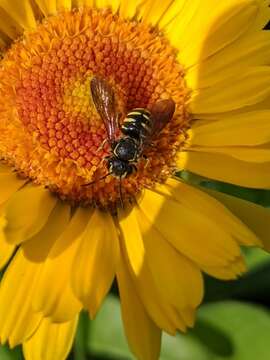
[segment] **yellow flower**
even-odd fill
[[[177,0],[173,1],[77,0],[0,0],[0,45],[2,57],[0,71],[0,200],[1,211],[0,266],[6,268],[0,287],[0,340],[12,347],[22,343],[26,360],[65,360],[72,344],[79,312],[84,308],[94,318],[116,275],[120,294],[123,320],[130,349],[141,360],[159,359],[161,330],[171,334],[193,325],[195,311],[203,296],[202,272],[223,279],[234,279],[246,270],[240,246],[262,246],[270,250],[268,226],[270,218],[269,210],[222,194],[205,192],[173,177],[176,169],[185,169],[209,178],[255,188],[270,188],[270,139],[269,110],[270,88],[270,33],[262,30],[270,18],[269,0]],[[146,160],[142,155],[136,164],[137,172],[123,179],[106,175],[108,161],[105,156],[112,156],[109,144],[101,146],[107,134],[90,96],[90,82],[93,76],[102,76],[114,90],[118,109],[122,116],[135,107],[150,108],[157,100],[172,98],[176,105],[175,115],[149,147],[145,149]]]

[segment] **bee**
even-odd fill
[[[120,179],[120,187],[122,178],[128,177],[137,171],[136,165],[143,155],[144,151],[148,146],[152,146],[152,143],[161,131],[173,117],[175,110],[175,102],[171,99],[157,101],[151,108],[151,111],[143,108],[136,108],[128,112],[121,126],[119,124],[119,118],[116,105],[115,94],[112,87],[102,78],[95,76],[90,83],[90,88],[92,97],[95,107],[103,122],[107,133],[107,139],[111,148],[111,154],[104,159],[107,160],[107,166],[109,173],[104,176],[112,175]],[[116,135],[120,132],[120,136]]]

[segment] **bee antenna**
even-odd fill
[[[120,175],[119,187],[120,201],[122,209],[124,208],[123,198],[122,185],[122,178]]]
[[[85,184],[81,185],[83,186],[87,186],[95,184],[97,182],[106,178],[110,175],[112,175],[112,172],[110,172],[108,173],[96,180],[92,182]]]

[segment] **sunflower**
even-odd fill
[[[267,227],[270,219],[269,211],[259,206],[219,193],[208,193],[177,178],[176,171],[184,169],[208,178],[254,188],[270,188],[270,139],[269,110],[270,90],[270,35],[264,28],[270,18],[269,0],[179,0],[149,1],[31,0],[0,0],[0,48],[1,55],[0,78],[0,205],[1,211],[0,266],[5,269],[0,288],[0,340],[12,347],[22,343],[26,360],[65,359],[71,347],[80,311],[84,309],[94,318],[115,277],[119,288],[123,322],[130,349],[139,360],[158,359],[162,330],[172,335],[193,325],[195,312],[203,297],[202,271],[220,279],[234,279],[247,269],[239,246],[258,246],[270,249]],[[107,174],[107,156],[113,156],[105,128],[90,95],[90,83],[94,76],[102,77],[113,89],[120,116],[120,125],[128,111],[138,107],[148,109],[161,99],[172,99],[176,105],[175,114],[136,163],[137,171],[123,179]]]

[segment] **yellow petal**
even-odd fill
[[[2,204],[7,200],[11,197],[10,196],[23,186],[25,184],[26,180],[19,179],[15,174],[10,171],[6,171],[8,172],[1,172],[0,175],[0,204]]]
[[[174,2],[173,0],[166,0],[162,2],[158,0],[151,0],[153,1],[148,1],[142,13],[143,20],[147,23],[149,23],[154,26],[158,24],[162,18],[166,13]]]
[[[193,327],[195,323],[196,310],[192,308],[187,308],[182,310],[181,309],[181,314],[180,314],[183,318],[185,322],[189,327]]]
[[[57,0],[56,3],[57,3],[57,7],[58,11],[65,10],[70,11],[72,7],[72,0]]]
[[[141,233],[138,224],[135,212],[131,211],[129,214],[123,211],[119,213],[119,221],[120,227],[123,233],[123,238],[126,245],[126,248],[132,270],[135,275],[139,275],[144,265],[145,257],[145,249]]]
[[[208,123],[204,125],[198,126],[194,125],[190,132],[190,142],[191,146],[195,145],[211,147],[210,146],[216,147],[229,146],[259,145],[270,141],[270,124],[269,120],[270,116],[270,110],[262,110],[260,111],[246,112],[244,113]]]
[[[93,7],[94,5],[95,0],[72,0],[73,7],[75,7],[79,8],[85,6]]]
[[[4,8],[0,8],[0,30],[11,39],[15,39],[19,37],[23,32],[23,30],[21,26],[17,23],[16,23],[12,17],[13,16],[9,16],[7,12],[2,9]]]
[[[247,36],[257,31],[259,31],[264,28],[268,24],[270,17],[270,7],[269,9],[270,4],[269,0],[260,0],[256,2],[259,6],[259,11],[252,25],[246,34]]]
[[[77,317],[72,320],[68,322],[62,323],[53,323],[48,319],[43,319],[38,329],[35,333],[30,339],[23,343],[23,350],[24,356],[26,360],[64,360],[66,359],[71,348],[76,331],[77,323],[78,319]]]
[[[270,143],[259,146],[255,146],[251,147],[247,146],[242,147],[236,146],[209,147],[202,146],[196,146],[191,148],[190,151],[200,152],[207,153],[221,154],[228,155],[236,159],[241,160],[245,162],[256,163],[261,163],[270,162]]]
[[[181,315],[181,309],[189,307],[197,307],[201,302],[203,294],[203,280],[199,269],[196,264],[193,263],[174,249],[158,232],[140,211],[138,211],[137,215],[144,241],[146,251],[145,256],[150,269],[157,286],[161,289],[165,298],[178,309]]]
[[[33,238],[22,245],[6,271],[0,289],[0,314],[1,318],[0,327],[0,333],[2,341],[8,340],[12,347],[20,343],[30,336],[41,320],[41,314],[37,314],[33,313],[32,304],[32,298],[35,291],[36,284],[42,267],[42,262],[46,257],[53,243],[66,226],[69,219],[69,206],[59,202],[51,214],[46,224],[40,232]]]
[[[133,1],[121,1],[120,4],[119,12],[120,16],[124,17],[125,18],[131,18],[135,16],[135,13],[140,19],[141,15],[141,10],[145,2],[144,0],[144,2],[141,0],[135,0]]]
[[[22,245],[23,254],[27,261],[34,262],[36,266],[35,271],[35,275],[32,280],[36,279],[36,285],[38,283],[43,270],[43,263],[47,257],[52,246],[57,240],[67,226],[69,219],[69,206],[63,205],[54,211],[48,222],[41,232]],[[69,319],[80,310],[81,306],[75,298],[71,291],[70,286],[66,286],[62,291],[61,296],[55,304],[52,317],[55,321],[60,321]],[[35,289],[34,295],[37,290]]]
[[[42,269],[45,261],[53,245],[66,228],[69,222],[70,216],[70,207],[63,203],[59,202],[55,208],[52,212],[46,224],[39,233],[23,244],[22,244],[21,248],[23,252],[23,255],[27,262],[30,262],[31,264],[35,264],[35,268],[34,275],[32,280],[35,281],[35,287],[42,273]],[[62,314],[66,311],[65,304],[61,304],[62,297],[56,306],[57,310],[57,314],[61,320],[64,316]],[[33,295],[33,298],[36,292],[36,288]],[[62,296],[65,295],[63,290]],[[68,299],[69,293],[66,295]],[[61,311],[61,316],[59,314]],[[31,305],[32,307],[32,300]]]
[[[237,258],[231,263],[226,267],[203,267],[202,270],[212,276],[222,280],[225,280],[238,279],[236,278],[246,272],[247,270],[244,259],[241,255],[239,258]]]
[[[238,160],[232,157],[222,154],[202,152],[190,152],[180,153],[178,165],[181,169],[185,169],[205,177],[242,186],[254,188],[270,188],[270,181],[269,162],[261,163],[254,163]]]
[[[9,260],[13,253],[15,249],[15,245],[13,245],[7,242],[4,233],[4,229],[6,226],[6,220],[4,216],[3,216],[1,217],[0,218],[0,270],[4,267]]]
[[[71,276],[72,263],[86,226],[92,211],[84,208],[78,208],[72,219],[60,237],[55,242],[50,251],[41,271],[33,298],[33,308],[37,311],[41,311],[46,316],[50,316],[54,321],[61,322],[70,320],[81,310],[81,304],[72,293],[70,284]]]
[[[63,287],[60,295],[55,303],[50,310],[48,307],[41,312],[48,315],[51,321],[59,323],[63,322],[68,321],[78,314],[82,309],[82,305],[80,301],[76,298],[71,288],[70,284]],[[49,300],[53,301],[53,296],[55,300],[54,293],[51,298],[49,295]]]
[[[115,13],[118,10],[121,2],[120,0],[96,0],[96,5],[97,7],[102,9],[103,8],[111,8]]]
[[[174,336],[177,328],[184,332],[186,329],[186,324],[182,318],[178,315],[175,307],[164,296],[162,287],[158,284],[156,284],[150,269],[145,253],[144,245],[138,222],[134,211],[128,214],[128,211],[121,211],[120,214],[120,223],[119,221],[122,246],[122,252],[135,285],[139,295],[152,320],[156,323],[158,327],[163,329]],[[129,221],[125,221],[128,217]],[[136,252],[131,251],[136,249]]]
[[[26,261],[20,249],[7,269],[1,282],[0,293],[0,316],[1,320],[0,325],[0,335],[1,343],[8,341],[12,347],[22,342],[34,332],[38,325],[41,319],[41,315],[33,313],[31,306],[31,302],[35,283],[35,264]]]
[[[0,173],[12,173],[11,169],[8,165],[1,163],[0,166]]]
[[[57,198],[54,196],[47,190],[42,187],[33,186],[29,186],[15,193],[9,200],[4,208],[4,212],[7,222],[7,226],[5,230],[7,241],[13,244],[18,244],[28,239],[40,231],[46,222],[52,210],[57,202]]]
[[[116,268],[119,257],[119,247],[118,238],[114,223],[110,214],[96,209],[88,224],[76,253],[71,272],[72,274],[72,287],[76,295],[82,302],[93,318],[110,288],[116,272]]]
[[[222,50],[222,53],[219,52],[200,63],[188,69],[186,76],[187,86],[192,89],[204,88],[212,86],[229,77],[233,74],[237,74],[239,72],[239,68],[247,70],[249,66],[267,65],[269,63],[270,51],[269,45],[270,41],[270,34],[266,31],[261,31],[246,36],[242,39],[231,44]]]
[[[214,1],[201,2],[201,5],[194,18],[188,32],[183,36],[183,40],[181,42],[182,47],[179,53],[180,62],[188,67],[200,62],[216,53],[229,44],[233,42],[243,34],[251,25],[258,12],[258,5],[256,1],[249,0],[223,1],[218,2]]]
[[[6,11],[22,28],[27,29],[32,29],[36,27],[36,22],[32,8],[29,0],[1,0],[0,3],[0,7]]]
[[[161,21],[160,26],[165,28],[165,33],[170,42],[174,47],[178,49],[182,49],[182,42],[184,38],[183,34],[188,33],[191,22],[199,7],[202,0],[194,0],[192,1],[188,1],[180,2],[178,9],[178,1],[174,7],[174,11],[169,17],[170,13]],[[169,19],[169,23],[165,22]]]
[[[192,99],[190,101],[190,109],[193,114],[216,113],[234,110],[246,106],[253,105],[262,101],[270,94],[270,67],[266,66],[262,66],[258,67],[253,67],[244,72],[240,72],[236,75],[227,78],[223,81],[219,82],[216,86],[204,89],[200,89],[194,92]]]
[[[204,113],[197,115],[195,115],[199,118],[196,120],[196,124],[200,124],[202,125],[207,123],[207,122],[230,118],[232,116],[240,115],[245,113],[258,111],[262,111],[269,110],[270,102],[270,95],[268,95],[264,100],[259,102],[252,105],[248,105],[231,111],[227,111],[219,113]]]
[[[54,244],[67,227],[70,217],[70,208],[67,204],[60,203],[54,210],[45,226],[38,234],[22,245],[23,252],[24,256],[27,260],[36,264],[35,275],[36,283],[33,298],[36,293],[40,278],[42,276],[43,268],[46,263],[45,261]],[[70,286],[66,286],[62,291],[61,296],[55,304],[54,310],[52,318],[56,321],[65,321],[78,313],[81,307],[71,291]]]
[[[40,9],[45,16],[52,15],[56,14],[57,12],[56,1],[58,0],[35,0],[35,1],[38,5]]]
[[[265,249],[270,252],[270,234],[269,230],[270,218],[270,210],[261,206],[248,201],[244,200],[225,194],[215,191],[206,189],[202,189],[217,199],[221,202],[233,213],[240,219],[259,237],[262,242]]]
[[[132,280],[129,275],[126,266],[121,258],[119,264],[117,274],[117,279],[120,293],[122,317],[127,338],[131,351],[133,352],[137,359],[144,360],[154,360],[159,358],[161,337],[161,332],[149,317],[141,301],[136,292],[132,283]]]
[[[241,245],[250,246],[261,246],[261,243],[254,233],[247,227],[232,213],[221,203],[201,190],[183,182],[178,179],[168,179],[165,185],[159,185],[155,189],[165,195],[173,197],[174,200],[198,212],[211,219],[220,227],[232,235]]]
[[[164,32],[168,31],[168,29],[171,23],[177,18],[181,18],[180,15],[184,16],[185,12],[182,11],[185,6],[186,6],[187,2],[186,0],[175,0],[170,2],[170,4],[166,10],[163,14],[158,23],[159,28],[163,30]],[[192,4],[196,3],[196,0]],[[179,31],[179,29],[176,30]]]
[[[34,263],[42,265],[46,259],[52,247],[57,240],[62,234],[66,228],[69,223],[70,219],[70,214],[71,210],[69,205],[60,201],[58,201],[55,207],[51,213],[46,223],[42,229],[36,234],[27,241],[21,245],[25,258]]]
[[[146,190],[142,199],[139,204],[139,206],[151,223],[177,250],[196,263],[203,266],[224,266],[240,254],[240,250],[236,243],[229,234],[215,223],[213,219],[208,217],[203,214],[168,197],[162,196],[154,191]]]

